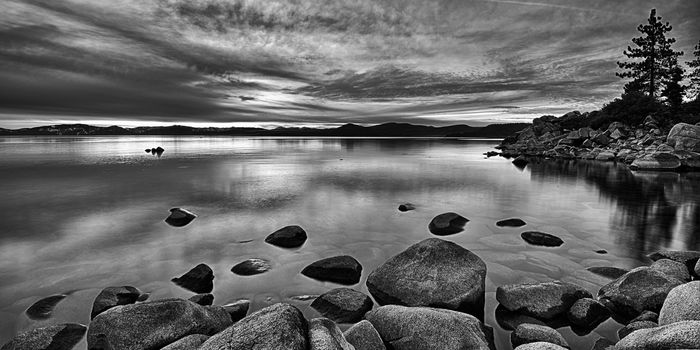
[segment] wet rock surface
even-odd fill
[[[351,256],[344,255],[342,256],[337,256],[319,260],[305,267],[301,272],[305,276],[322,281],[332,282],[346,285],[350,285],[358,283],[361,277],[362,267],[360,263]]]
[[[521,227],[526,225],[526,222],[521,219],[517,218],[509,218],[511,219],[506,219],[498,221],[496,224],[499,227]]]
[[[248,276],[260,274],[267,272],[271,269],[271,265],[267,260],[258,258],[251,258],[237,264],[231,268],[231,272],[238,275],[244,276]]]
[[[177,227],[182,227],[187,225],[195,219],[197,215],[184,208],[170,208],[170,214],[165,220],[165,222],[172,226]]]
[[[307,234],[305,230],[299,226],[295,225],[289,225],[291,226],[286,226],[272,233],[265,238],[265,242],[277,246],[285,248],[295,248],[299,247],[303,245],[307,239]]]
[[[521,234],[521,238],[530,244],[534,245],[550,247],[556,247],[561,246],[564,242],[560,238],[550,234],[542,232],[536,231],[526,231]]]
[[[518,312],[541,319],[552,319],[558,316],[564,315],[575,302],[582,298],[592,298],[591,293],[575,284],[559,281],[558,281],[531,284],[517,284],[501,286],[496,289],[496,298],[500,304],[510,311]]]
[[[207,264],[199,264],[183,275],[172,279],[171,281],[181,287],[196,293],[210,293],[213,289],[213,281],[214,277],[212,269]]]

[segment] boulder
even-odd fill
[[[25,312],[28,318],[35,320],[44,320],[52,317],[53,311],[56,305],[65,298],[67,297],[67,294],[56,294],[41,299],[32,304]]]
[[[535,343],[530,343],[521,345],[515,348],[514,350],[566,350],[567,348],[554,344],[546,342],[533,342]]]
[[[204,294],[198,294],[188,298],[188,300],[197,304],[205,306],[208,306],[213,304],[214,297],[211,293],[208,293]]]
[[[294,248],[299,247],[304,244],[307,239],[307,234],[304,229],[299,226],[293,225],[283,227],[272,233],[265,238],[265,242],[279,247],[288,248]]]
[[[373,303],[369,296],[355,290],[347,288],[338,288],[329,291],[321,295],[311,303],[311,307],[316,310],[324,316],[336,322],[343,323],[354,323],[360,321],[367,312],[372,309]]]
[[[304,268],[301,272],[305,276],[322,281],[326,281],[349,285],[355,284],[359,282],[361,276],[362,266],[357,260],[350,256],[345,255],[343,256],[338,256],[322,259],[311,264]]]
[[[189,301],[180,299],[165,299],[149,302],[117,306],[97,315],[90,324],[87,337],[88,349],[104,349],[106,343],[114,349],[146,350],[163,347],[186,336],[194,334],[212,335],[224,329],[232,324],[231,317],[222,307],[205,307]]]
[[[551,327],[534,324],[520,324],[511,334],[511,343],[514,348],[524,344],[539,342],[545,342],[555,344],[566,348],[570,348],[568,344],[561,334]]]
[[[672,153],[680,159],[681,165],[683,168],[690,169],[700,169],[700,153],[693,152],[681,150],[682,151],[673,151]]]
[[[671,153],[675,151],[674,148],[669,145],[664,143],[664,144],[659,145],[656,150],[658,152]]]
[[[610,310],[598,301],[591,298],[583,298],[576,301],[567,312],[567,319],[574,325],[588,329],[593,329],[606,320],[611,316]]]
[[[233,322],[237,322],[239,320],[243,318],[247,315],[250,305],[250,300],[239,300],[222,306],[224,309],[230,316]]]
[[[506,219],[498,221],[496,224],[499,227],[518,227],[525,226],[526,224],[522,219],[516,218],[509,218],[511,219]]]
[[[366,283],[369,291],[380,305],[394,304],[412,306],[431,306],[467,312],[482,318],[484,311],[484,302],[486,265],[477,255],[455,243],[436,238],[430,238],[415,244],[389,259],[370,274]]]
[[[658,319],[659,325],[666,325],[677,322],[694,320],[700,322],[700,281],[695,281],[677,286],[670,291],[662,306]]]
[[[355,350],[353,346],[347,342],[342,332],[334,322],[326,318],[316,318],[309,321],[308,326],[308,332],[309,350]]]
[[[393,350],[424,349],[436,349],[451,350],[463,349],[488,350],[492,342],[491,333],[478,319],[468,314],[451,310],[422,307],[408,307],[396,305],[386,305],[378,308],[367,313],[366,318],[378,332],[383,340],[389,344]]]
[[[235,274],[245,276],[249,276],[263,273],[269,271],[271,267],[270,263],[266,260],[258,258],[251,258],[237,264],[231,268],[231,272]]]
[[[667,143],[671,146],[675,148],[675,150],[685,150],[695,152],[700,152],[700,126],[693,125],[685,123],[678,123],[672,127],[667,137]]]
[[[462,231],[464,226],[469,220],[458,214],[451,212],[438,215],[431,220],[428,227],[430,232],[436,235],[449,235],[457,233]]]
[[[693,270],[696,263],[700,258],[700,251],[657,251],[647,255],[651,260],[656,261],[662,259],[668,259],[680,262],[686,265],[689,271]]]
[[[406,203],[404,204],[399,205],[398,210],[402,212],[411,211],[411,210],[415,210],[416,206],[410,203]]]
[[[619,329],[617,333],[619,339],[623,339],[635,331],[642,329],[654,328],[658,326],[658,324],[654,322],[650,321],[637,321],[635,322],[631,322],[625,326]]]
[[[91,314],[91,320],[97,315],[115,306],[122,305],[132,304],[136,302],[142,294],[141,291],[134,287],[130,286],[123,286],[119,287],[108,287],[102,290],[96,297],[93,303]]]
[[[611,279],[615,279],[620,277],[630,271],[625,269],[614,267],[600,266],[591,267],[587,268],[587,270],[601,276],[606,277]]]
[[[198,350],[237,350],[258,349],[281,350],[307,350],[309,345],[307,340],[308,330],[307,322],[302,313],[294,306],[282,303],[278,303],[262,309],[242,319],[236,323],[208,339]]]
[[[354,346],[355,350],[387,350],[378,332],[370,322],[366,320],[362,320],[351,327],[344,333],[345,338],[350,344]]]
[[[591,298],[592,296],[588,291],[574,284],[560,281],[554,281],[530,284],[516,284],[501,286],[496,289],[496,300],[508,310],[518,312],[538,318],[547,320],[552,319],[558,316],[563,316],[576,301],[582,298]]]
[[[185,226],[194,220],[197,216],[193,213],[185,209],[181,208],[170,208],[170,214],[165,220],[165,222],[172,226],[177,227],[181,227]]]
[[[683,283],[683,282],[673,277],[648,267],[639,267],[632,270],[626,274],[602,287],[598,293],[598,299],[612,311],[614,315],[622,319],[631,319],[637,316],[642,312],[646,310],[657,312],[660,310],[667,295],[673,288]]]
[[[682,281],[690,281],[690,274],[685,264],[675,261],[668,259],[661,259],[654,262],[649,268],[659,271],[668,275],[676,278]]]
[[[0,348],[0,350],[71,350],[75,345],[79,343],[84,336],[87,328],[83,325],[70,323],[38,328],[20,334],[16,336]]]
[[[542,232],[534,231],[526,231],[521,234],[522,239],[530,244],[534,245],[552,247],[556,247],[561,246],[564,242],[560,238],[550,234]]]
[[[681,161],[677,156],[671,153],[661,152],[657,152],[637,158],[631,163],[630,168],[634,170],[678,170],[681,166]]]
[[[615,153],[614,153],[610,151],[601,151],[595,158],[595,160],[602,161],[613,161],[615,158]]]
[[[201,334],[193,334],[180,339],[180,340],[174,342],[169,345],[162,348],[161,350],[191,350],[196,349],[207,340],[209,336]]]
[[[174,278],[171,281],[181,287],[196,293],[210,293],[213,289],[213,281],[214,277],[212,269],[207,265],[202,263],[196,266],[182,276]]]
[[[525,167],[529,162],[525,156],[521,155],[517,157],[511,162],[517,167]]]
[[[700,349],[700,321],[683,321],[654,328],[643,329],[635,331],[619,341],[615,346],[615,350],[660,350],[683,349]]]

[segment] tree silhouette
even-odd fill
[[[656,16],[656,10],[652,8],[647,24],[640,24],[637,29],[644,35],[631,40],[637,47],[628,47],[623,53],[633,61],[617,62],[618,66],[626,71],[615,73],[622,78],[633,78],[625,86],[625,92],[643,91],[653,98],[663,82],[670,78],[671,68],[677,64],[677,58],[684,52],[674,51],[670,46],[675,42],[675,38],[666,38],[666,33],[672,31],[672,26],[667,22],[662,24],[660,16]]]
[[[692,61],[688,62],[688,65],[691,69],[688,76],[690,82],[688,90],[690,98],[694,97],[700,100],[700,40],[695,47],[693,54],[695,58]]]
[[[664,89],[662,92],[662,96],[666,97],[668,103],[673,111],[679,110],[683,102],[683,98],[686,87],[681,84],[684,76],[684,70],[677,63],[669,69],[669,74],[668,78],[664,83]]]

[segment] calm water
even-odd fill
[[[0,314],[0,344],[17,332],[49,324],[69,321],[87,324],[93,297],[106,285],[132,285],[151,293],[151,299],[192,296],[169,281],[202,261],[215,271],[215,303],[222,304],[244,298],[252,300],[253,310],[281,301],[296,304],[311,318],[317,314],[297,296],[316,295],[339,285],[315,281],[298,274],[302,268],[317,259],[340,254],[351,254],[364,265],[362,282],[354,287],[366,293],[365,278],[375,267],[412,244],[431,236],[426,225],[434,215],[453,210],[470,219],[464,232],[446,237],[477,253],[488,265],[486,323],[495,327],[500,349],[509,349],[508,332],[500,330],[494,319],[495,288],[501,284],[560,279],[581,284],[593,293],[608,280],[584,271],[589,266],[616,266],[629,268],[646,263],[642,254],[659,248],[700,249],[700,174],[636,173],[611,163],[543,162],[520,170],[501,157],[487,159],[481,154],[496,145],[499,140],[375,139],[267,139],[215,137],[36,137],[28,138],[0,138]],[[310,238],[302,248],[288,251],[263,243],[264,236],[291,223],[304,227]],[[23,311],[41,297],[71,291],[71,295],[59,304],[52,319],[32,322]],[[540,230],[559,235],[566,243],[557,249],[528,246],[518,235],[525,230]],[[268,258],[274,268],[266,274],[244,277],[231,274],[230,267],[250,257]],[[601,335],[614,340],[618,325],[610,319],[591,334],[579,338],[568,329],[560,329],[573,346],[589,346]],[[200,216],[184,228],[173,228],[162,222],[171,207],[186,207]],[[496,228],[496,220],[519,216],[529,224],[522,228]],[[417,210],[401,214],[396,207],[405,201],[417,204]],[[158,145],[166,150],[160,159],[143,151]],[[596,254],[596,249],[606,249],[609,254]]]

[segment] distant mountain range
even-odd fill
[[[29,136],[38,136],[45,135],[49,136],[130,135],[191,135],[214,136],[294,136],[317,137],[327,136],[332,137],[494,137],[503,138],[523,129],[530,125],[525,123],[493,124],[482,127],[474,127],[466,125],[458,125],[439,127],[401,123],[387,123],[371,126],[364,126],[353,124],[347,124],[334,128],[299,128],[279,127],[274,129],[233,127],[227,128],[218,128],[212,127],[198,128],[178,125],[158,127],[144,127],[124,128],[117,126],[101,127],[82,124],[67,124],[18,129],[0,129],[0,136],[24,135]]]

